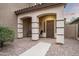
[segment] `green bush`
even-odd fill
[[[0,47],[3,47],[4,42],[13,41],[15,36],[15,35],[14,31],[10,29],[7,27],[0,26]]]

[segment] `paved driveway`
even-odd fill
[[[11,44],[9,44],[5,45],[3,49],[0,49],[0,55],[3,56],[17,56],[29,49],[35,45],[40,42],[46,42],[51,43],[51,46],[46,54],[46,56],[79,56],[79,41],[78,40],[70,39],[65,39],[65,44],[63,45],[58,45],[55,43],[55,39],[51,39],[47,38],[48,39],[42,38],[41,39],[37,41],[33,41],[29,38],[24,38],[22,39],[17,39]]]

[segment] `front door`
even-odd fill
[[[28,23],[27,31],[27,37],[31,37],[31,32],[32,34],[31,28],[32,30],[31,25],[31,20],[28,20],[28,21],[27,25]]]
[[[46,35],[47,38],[54,38],[54,20],[50,20],[48,22],[47,20],[47,25],[46,29],[47,27],[46,32],[47,32]]]

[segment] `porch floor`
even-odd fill
[[[55,39],[45,38],[41,38],[41,39],[37,41],[33,41],[29,38],[24,38],[22,39],[17,39],[12,43],[10,45],[10,43],[6,45],[1,49],[0,50],[0,56],[17,56],[21,54],[26,51],[40,42],[46,42],[51,44],[51,45],[47,53],[46,52],[46,56],[79,56],[79,41],[78,40],[70,39],[65,39],[65,44],[63,45],[57,45],[55,41]]]

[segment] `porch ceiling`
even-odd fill
[[[62,5],[66,4],[64,3],[44,3],[40,4],[27,8],[22,9],[15,11],[15,14],[18,15],[25,13],[32,12],[30,11],[35,11],[40,9],[47,8],[53,6],[51,7]]]

